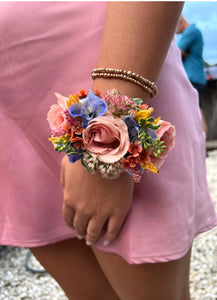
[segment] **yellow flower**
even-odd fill
[[[161,117],[156,118],[158,119],[154,119],[156,120],[152,123],[156,125],[159,121],[160,121]]]
[[[136,117],[135,118],[136,122],[139,122],[140,119],[147,119],[153,111],[153,108],[149,108],[148,110],[137,111],[136,113]]]
[[[58,139],[56,137],[52,137],[47,139],[50,140],[48,141],[54,142]]]
[[[154,173],[159,173],[159,170],[151,163],[145,163],[141,166],[144,171],[146,169],[149,170]]]
[[[67,105],[69,108],[72,104],[76,103],[80,103],[80,99],[79,98],[75,93],[74,95],[70,95],[68,100],[67,101]]]

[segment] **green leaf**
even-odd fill
[[[139,122],[139,126],[141,127],[145,127],[146,123],[146,119],[140,119]]]
[[[67,155],[83,155],[83,152],[79,152],[74,150],[75,151],[71,150],[73,151],[67,153]]]
[[[152,123],[156,120],[152,117],[148,117],[150,118],[147,118],[147,121]]]
[[[159,129],[161,125],[156,125],[156,126],[152,124],[150,124],[150,123],[146,125],[147,127],[153,130],[155,130]]]
[[[138,98],[131,98],[132,102],[133,101],[138,105],[136,106],[140,105],[143,101],[142,99]]]
[[[84,162],[83,157],[81,159],[82,164],[87,171],[90,172],[90,171],[88,167]]]

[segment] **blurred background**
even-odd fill
[[[209,80],[211,75],[211,77],[217,79],[217,1],[187,1],[184,6],[183,15],[187,21],[191,24],[195,24],[200,30],[203,36],[204,42],[203,58],[204,58],[205,69],[211,73],[207,76]],[[182,36],[176,35],[176,40],[177,42]]]
[[[202,106],[203,114],[205,118],[207,126],[207,133],[206,137],[208,150],[217,149],[217,81],[217,1],[187,1],[184,5],[183,12],[182,14],[189,24],[195,24],[197,28],[201,31],[203,38],[204,43],[203,52],[204,69],[206,74],[206,78],[207,82],[205,90],[201,93],[201,102]],[[174,36],[177,44],[181,38],[181,34]]]

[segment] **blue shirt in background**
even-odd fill
[[[199,29],[193,24],[187,27],[183,32],[181,37],[178,43],[178,47],[182,50],[188,54],[188,56],[183,58],[183,63],[184,67],[189,79],[191,82],[200,84],[205,85],[206,83],[206,76],[204,70],[204,66],[202,54],[203,50],[203,40],[202,35]]]

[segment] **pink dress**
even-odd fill
[[[106,2],[0,2],[0,150],[0,244],[27,247],[32,247],[48,244],[75,236],[73,231],[65,225],[61,215],[61,209],[63,198],[59,177],[61,156],[54,151],[48,139],[50,130],[46,119],[47,112],[52,104],[56,103],[55,91],[67,96],[83,88],[87,89],[92,86],[91,72],[96,65],[106,8]],[[159,88],[159,94],[150,101],[150,105],[154,107],[156,116],[160,115],[164,119],[169,121],[176,126],[177,135],[175,147],[170,153],[159,174],[146,173],[140,184],[136,185],[132,208],[117,239],[107,247],[103,246],[100,239],[96,245],[99,249],[119,254],[129,263],[162,262],[177,259],[185,255],[192,243],[193,238],[200,233],[210,229],[217,224],[217,219],[206,181],[205,154],[205,140],[201,125],[197,94],[190,84],[183,69],[179,52],[173,40],[171,45],[157,84]]]

